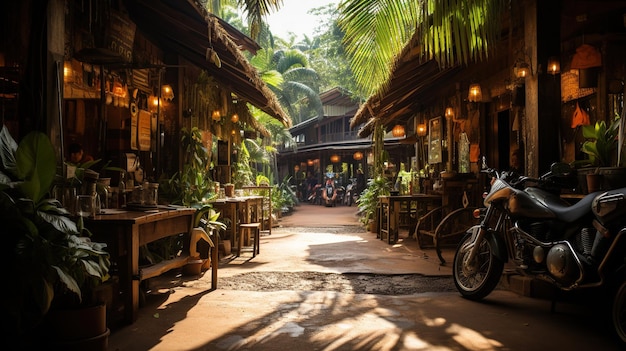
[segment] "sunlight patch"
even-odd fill
[[[451,334],[454,340],[468,350],[496,350],[502,347],[503,345],[495,340],[487,338],[477,331],[453,323],[446,331]]]
[[[430,327],[436,327],[444,325],[446,323],[446,319],[441,317],[437,317],[439,318],[429,319],[424,319],[424,324]]]

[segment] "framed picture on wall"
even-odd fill
[[[442,137],[443,133],[442,128],[442,117],[437,117],[429,120],[429,132],[428,155],[428,160],[429,164],[442,163]]]

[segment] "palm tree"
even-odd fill
[[[243,10],[247,15],[249,31],[251,38],[258,40],[258,37],[262,29],[263,18],[271,12],[279,9],[282,5],[282,0],[204,0],[203,2],[209,11],[223,18],[223,11],[229,7],[235,7]]]
[[[319,96],[318,83],[319,77],[315,71],[308,66],[308,60],[305,54],[296,49],[283,49],[275,51],[270,49],[259,50],[256,56],[251,59],[251,64],[259,70],[261,77],[277,97],[283,108],[287,110],[295,124],[312,117],[323,115],[322,106]]]
[[[386,81],[392,69],[393,60],[414,34],[418,36],[417,42],[425,59],[435,59],[441,67],[448,67],[485,59],[493,49],[499,33],[501,15],[509,4],[509,0],[347,0],[343,0],[339,5],[339,25],[345,32],[344,42],[358,86],[368,96],[377,91],[381,84]]]

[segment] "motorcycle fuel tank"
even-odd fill
[[[508,201],[509,210],[511,215],[518,217],[518,216],[530,218],[555,218],[556,216],[544,203],[531,193],[515,189],[510,195]]]

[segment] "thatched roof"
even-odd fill
[[[125,4],[131,18],[148,38],[166,51],[179,54],[192,63],[205,70],[218,81],[222,87],[234,93],[239,101],[248,102],[278,120],[286,127],[290,127],[292,123],[290,118],[281,107],[275,95],[261,79],[258,73],[241,52],[242,47],[255,52],[258,47],[252,40],[207,11],[192,0],[126,0]],[[214,50],[221,62],[221,68],[210,61],[210,49]]]
[[[423,59],[418,46],[418,37],[416,33],[394,61],[392,72],[387,80],[376,93],[369,97],[365,103],[361,105],[355,116],[351,119],[350,126],[353,129],[363,125],[359,132],[359,136],[366,137],[371,134],[373,125],[377,121],[386,125],[398,118],[408,118],[416,113],[434,97],[431,89],[434,85],[449,81],[445,79],[456,72],[457,68],[441,70],[436,61]]]

